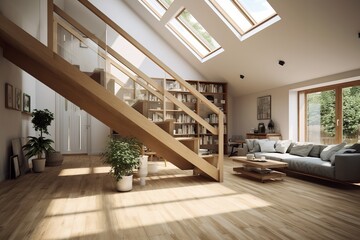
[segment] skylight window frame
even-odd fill
[[[202,38],[198,36],[198,34],[193,32],[193,31],[187,24],[182,21],[180,17],[182,13],[186,10],[187,11],[193,16],[186,8],[182,8],[176,16],[167,23],[166,26],[181,42],[199,58],[199,60],[203,62],[210,58],[210,55],[214,54],[218,51],[220,54],[222,48],[218,42],[209,34],[210,36],[219,46],[213,50],[208,46]],[[177,28],[170,23],[174,20],[175,20],[197,40],[199,44],[205,48],[208,52],[207,54],[204,54],[199,51],[191,41],[190,41],[176,29]],[[193,18],[197,21],[195,17]],[[199,24],[203,27],[200,23]]]
[[[164,11],[164,14],[159,13],[156,9],[149,1],[145,0],[139,0],[142,5],[151,13],[159,20],[161,19],[170,6],[171,4],[167,7],[163,0],[153,0],[158,3],[160,7],[162,7]]]
[[[237,32],[241,36],[243,36],[254,30],[262,25],[264,25],[274,19],[278,17],[278,15],[274,9],[275,13],[266,18],[261,21],[257,22],[254,17],[251,16],[251,14],[239,1],[235,0],[230,0],[239,11],[242,16],[246,18],[251,25],[251,27],[245,31],[242,29],[240,27],[233,19],[216,0],[206,0],[206,1],[209,5],[216,13],[220,14],[221,19],[230,25],[229,27],[230,27]]]

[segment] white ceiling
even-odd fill
[[[356,69],[360,69],[360,39],[358,35],[360,31],[360,0],[267,0],[280,16],[281,20],[262,31],[245,40],[241,41],[232,33],[203,0],[175,0],[160,22],[152,15],[136,0],[122,0],[125,2],[187,61],[209,81],[226,81],[233,96],[248,94],[329,75]],[[203,63],[202,63],[179,42],[164,26],[182,7],[186,7],[217,41],[226,51]],[[286,62],[284,66],[277,64],[280,59]],[[240,79],[239,74],[244,74],[245,79]]]

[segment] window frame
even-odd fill
[[[153,5],[152,5],[146,0],[139,0],[142,5],[157,18],[160,20],[166,12],[170,6],[172,4],[170,4],[168,8],[163,2],[162,0],[153,0],[160,4],[158,5],[164,9],[164,14],[162,15],[155,9]]]
[[[274,9],[275,13],[272,15],[259,22],[258,22],[253,18],[249,12],[241,3],[236,0],[230,0],[239,11],[239,13],[243,15],[248,21],[252,26],[247,30],[245,30],[241,29],[239,25],[229,15],[223,8],[216,0],[206,0],[210,6],[213,6],[213,10],[219,15],[220,13],[221,17],[219,16],[224,22],[229,24],[236,32],[242,36],[243,36],[249,33],[255,29],[275,18],[279,16],[275,10]]]
[[[181,41],[195,53],[202,61],[211,55],[222,49],[221,45],[209,34],[211,37],[219,46],[213,50],[211,50],[203,40],[195,33],[193,31],[190,27],[188,27],[186,23],[185,23],[180,19],[181,15],[185,10],[189,12],[200,25],[206,30],[186,8],[182,8],[176,16],[169,21],[166,25],[172,33],[178,37]],[[181,34],[171,23],[174,19],[176,21],[186,30],[197,40],[199,44],[205,48],[208,52],[209,53],[205,54],[202,53],[196,48],[194,44]]]
[[[298,136],[304,136],[304,141],[308,141],[308,131],[306,121],[307,123],[307,94],[308,94],[333,90],[335,91],[335,119],[338,123],[335,126],[335,142],[338,144],[343,142],[343,96],[342,98],[343,88],[359,86],[360,88],[360,80],[356,80],[350,82],[342,83],[320,87],[309,89],[303,90],[298,92]],[[304,108],[305,109],[301,110],[301,99],[302,97],[304,102],[303,104]],[[303,127],[301,127],[301,123],[305,123]],[[317,143],[320,144],[322,143]]]

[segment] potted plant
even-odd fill
[[[139,158],[141,154],[141,144],[135,138],[131,137],[125,137],[115,136],[110,138],[102,155],[102,157],[105,159],[103,163],[110,164],[111,167],[110,172],[115,178],[117,182],[116,186],[118,191],[128,191],[132,190],[133,172],[134,169],[139,167],[140,162]]]
[[[42,134],[46,134],[50,135],[47,129],[51,122],[54,118],[53,114],[48,109],[40,110],[34,109],[32,113],[32,121],[35,131],[40,131],[39,137],[31,136],[27,137],[29,138],[28,143],[23,146],[23,149],[27,152],[25,156],[29,158],[36,156],[36,158],[32,159],[33,167],[33,172],[43,172],[45,168],[46,159],[44,157],[45,151],[54,151],[51,145],[53,142],[53,140],[44,138]]]

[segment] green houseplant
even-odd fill
[[[46,151],[54,151],[51,145],[53,142],[53,140],[44,138],[42,134],[46,134],[50,135],[47,129],[51,124],[51,122],[54,118],[53,114],[48,109],[40,110],[34,109],[32,113],[32,123],[34,127],[35,131],[39,131],[40,132],[38,137],[33,136],[29,136],[29,141],[22,147],[26,152],[26,157],[30,158],[34,156],[36,157],[32,160],[33,164],[33,168],[34,172],[40,172],[44,171],[46,159],[43,156]]]
[[[131,137],[126,137],[114,136],[109,139],[104,152],[103,152],[102,156],[104,159],[104,163],[111,165],[110,174],[113,175],[117,182],[117,191],[130,191],[132,188],[133,173],[133,169],[139,167],[139,158],[141,154],[141,144],[135,138]]]

